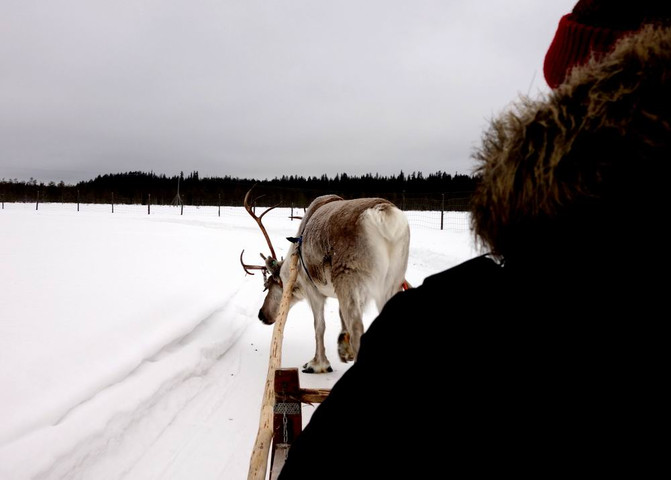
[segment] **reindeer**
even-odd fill
[[[356,359],[364,329],[362,319],[363,310],[370,300],[374,301],[379,312],[388,300],[403,287],[408,287],[405,277],[408,259],[410,233],[407,220],[402,211],[389,201],[381,198],[365,198],[346,200],[336,195],[325,195],[317,198],[311,203],[302,219],[296,237],[288,239],[294,242],[288,254],[299,254],[298,275],[292,293],[290,306],[303,299],[308,302],[314,317],[316,349],[314,358],[302,366],[304,373],[323,373],[333,371],[325,353],[324,340],[325,325],[324,308],[327,297],[337,298],[342,329],[338,337],[338,355],[344,363]],[[270,249],[270,257],[261,254],[265,265],[248,265],[243,262],[244,249],[240,255],[240,261],[246,273],[253,274],[250,270],[258,269],[263,271],[266,296],[258,315],[259,320],[269,325],[275,322],[283,292],[283,286],[289,279],[289,262],[278,261],[267,231],[262,223],[262,217],[277,205],[256,216],[249,204],[250,188],[245,197],[244,204],[247,211],[255,219],[263,233]]]

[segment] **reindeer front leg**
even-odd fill
[[[324,337],[325,329],[325,319],[324,315],[325,297],[309,299],[309,303],[313,313],[314,319],[315,338],[316,348],[314,358],[310,361],[303,365],[303,373],[324,373],[333,371],[325,353]]]

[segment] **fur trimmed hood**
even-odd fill
[[[494,254],[505,259],[523,259],[550,249],[559,249],[572,255],[578,250],[588,252],[605,245],[620,245],[612,237],[632,228],[640,232],[639,217],[626,218],[628,214],[639,215],[656,222],[650,225],[651,230],[668,216],[669,166],[671,160],[671,28],[647,28],[621,40],[614,52],[597,63],[593,62],[574,70],[565,83],[537,102],[523,97],[517,105],[492,122],[475,157],[478,164],[475,172],[480,181],[472,200],[472,229],[479,241]]]

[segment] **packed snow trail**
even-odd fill
[[[197,338],[186,338],[161,354],[157,362],[171,361],[176,365],[189,356],[199,355],[200,359],[163,384],[156,394],[143,402],[134,410],[119,414],[105,426],[104,434],[97,439],[97,447],[86,441],[51,466],[49,470],[36,478],[101,479],[244,478],[235,472],[240,443],[249,443],[253,432],[247,432],[245,415],[256,415],[253,398],[260,398],[260,385],[252,379],[264,375],[262,370],[254,372],[254,367],[262,363],[247,358],[262,355],[251,341],[254,337],[254,324],[250,325],[246,316],[238,315],[239,327],[235,335],[194,352],[188,347],[205,337],[220,338],[221,329],[216,325],[232,320],[226,311],[220,311],[211,316],[209,325],[194,332]],[[238,395],[239,391],[249,392],[249,397]],[[224,472],[230,472],[233,476],[227,477]]]

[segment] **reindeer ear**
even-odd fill
[[[282,262],[278,262],[275,258],[269,257],[265,259],[265,263],[268,270],[271,274],[274,277],[278,278],[279,276],[280,271]]]

